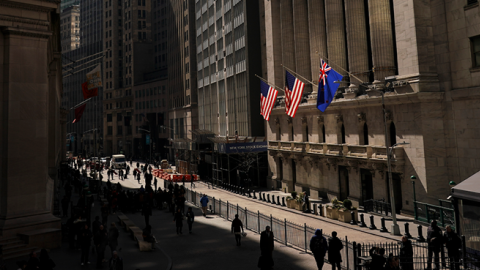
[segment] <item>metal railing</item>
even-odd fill
[[[391,207],[390,203],[386,203],[385,200],[376,200],[370,199],[372,200],[366,200],[363,202],[364,206],[364,210],[367,212],[375,213],[379,214],[386,215],[386,216],[391,215]]]
[[[414,204],[416,208],[415,215],[415,220],[424,222],[429,223],[434,220],[436,220],[439,226],[444,227],[448,225],[455,229],[455,217],[453,208],[449,208],[442,206],[438,206],[421,202],[415,201]]]

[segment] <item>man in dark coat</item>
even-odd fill
[[[413,249],[411,241],[405,236],[403,236],[400,248],[400,261],[401,269],[404,270],[413,270]]]
[[[311,238],[310,243],[310,249],[314,255],[315,260],[318,268],[320,270],[323,268],[325,255],[329,248],[325,237],[323,237],[322,232],[319,228],[315,231],[315,235]],[[333,268],[333,263],[332,266]]]
[[[117,251],[114,251],[113,253],[113,257],[110,259],[109,264],[109,270],[123,270],[123,261],[118,255]]]
[[[272,231],[271,230],[270,226],[266,226],[266,230],[261,233],[260,240],[261,257],[260,259],[262,262],[261,269],[270,269],[272,268],[274,264],[273,259],[273,255],[272,255],[274,248],[274,235]]]
[[[342,261],[341,254],[340,252],[343,248],[343,244],[341,240],[337,237],[337,232],[333,230],[332,235],[333,236],[329,239],[328,250],[328,260],[332,265],[332,270],[336,269],[341,270],[341,266],[340,264]]]
[[[435,256],[434,261],[435,259],[435,269],[440,269],[439,256],[440,251],[443,244],[443,240],[442,233],[441,229],[437,226],[437,222],[434,220],[428,228],[427,233],[428,252],[427,267],[426,269],[430,270],[431,268],[433,254]]]
[[[243,223],[241,221],[238,217],[238,213],[237,215],[236,213],[235,218],[232,222],[231,227],[231,232],[235,234],[236,245],[239,246],[241,245],[241,231],[244,231],[243,227]]]
[[[448,251],[448,255],[450,262],[450,269],[453,270],[459,270],[460,268],[460,262],[459,264],[460,257],[459,250],[461,247],[461,240],[459,237],[451,227],[452,226],[448,225],[444,234],[444,239],[446,247]]]

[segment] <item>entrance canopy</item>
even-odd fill
[[[268,142],[264,141],[264,138],[250,137],[216,137],[214,138],[209,138],[214,144],[214,151],[223,154],[238,154],[245,153],[268,152]]]
[[[454,198],[464,199],[473,201],[480,202],[480,171],[473,175],[463,181],[459,184],[452,188],[452,193]]]

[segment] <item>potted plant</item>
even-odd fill
[[[295,209],[300,211],[304,210],[302,209],[303,203],[303,197],[304,197],[303,193],[300,193],[295,199]]]
[[[343,222],[348,223],[350,222],[352,218],[351,215],[351,211],[353,211],[355,220],[357,221],[357,210],[356,208],[352,206],[352,202],[348,199],[345,199],[342,204],[343,205],[339,208],[338,215],[338,220]]]
[[[339,202],[337,198],[336,197],[331,200],[331,202],[332,204],[327,206],[326,209],[326,217],[332,219],[337,220],[338,218],[338,214]]]

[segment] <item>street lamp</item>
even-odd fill
[[[410,143],[402,142],[404,143],[399,143],[395,144],[389,148],[387,146],[387,156],[388,174],[390,191],[390,200],[392,216],[392,220],[393,222],[391,228],[391,234],[394,235],[401,235],[400,232],[399,225],[397,224],[396,213],[396,209],[394,193],[392,174],[391,167],[391,156],[394,148],[398,145],[405,145]],[[385,132],[385,139],[387,140],[388,135]],[[384,116],[385,118],[386,120],[386,116]],[[385,128],[386,130],[386,126],[385,124]]]
[[[150,135],[149,145],[150,147],[150,163],[152,160],[152,139]],[[148,132],[151,136],[151,132],[148,130],[140,128],[138,128],[139,132],[141,130],[145,132]]]

